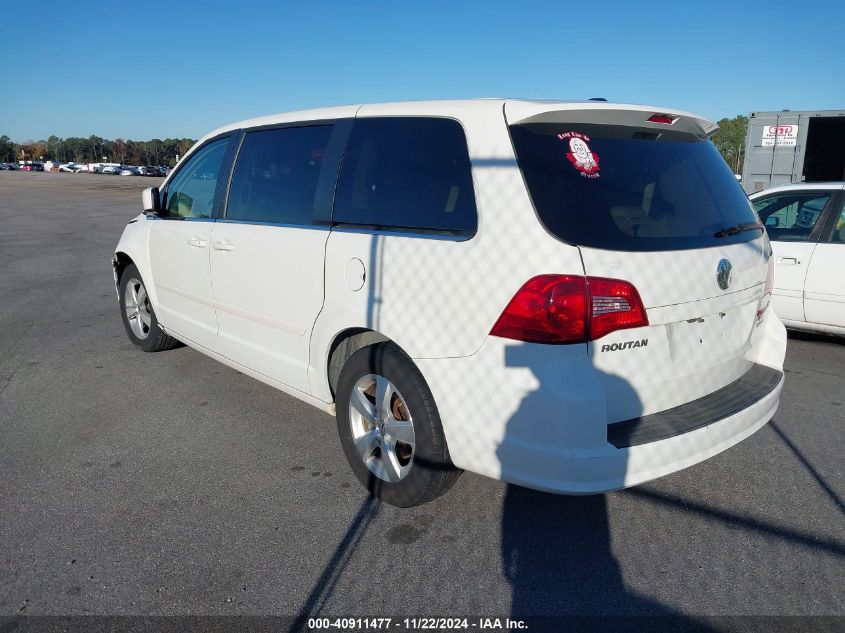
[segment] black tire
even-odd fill
[[[336,402],[338,432],[345,455],[355,475],[371,494],[392,505],[400,507],[410,507],[426,503],[446,492],[462,473],[451,464],[446,441],[434,399],[422,375],[411,359],[394,344],[387,342],[364,347],[353,354],[346,362],[339,377]],[[412,417],[415,445],[408,473],[398,481],[392,482],[379,478],[368,468],[355,446],[350,418],[350,402],[356,383],[369,374],[383,376],[392,383],[400,393]]]
[[[146,293],[145,284],[135,264],[131,264],[123,270],[119,284],[119,298],[121,318],[127,336],[134,345],[145,352],[156,352],[168,350],[180,345],[179,341],[168,335],[160,328],[153,308]],[[127,289],[131,282],[136,289],[138,283],[144,290],[145,299],[143,305],[146,314],[148,314],[150,323],[142,326],[144,336],[140,336],[134,331],[127,313],[127,307],[126,303]]]

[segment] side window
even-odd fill
[[[319,125],[254,131],[246,134],[240,149],[228,196],[226,218],[232,220],[307,225],[312,223],[315,196],[325,153],[332,131],[332,125]]]
[[[415,117],[357,118],[351,132],[338,185],[333,217],[336,223],[460,234],[473,234],[477,224],[476,205],[466,139],[461,125],[452,119]]]
[[[835,219],[831,235],[829,239],[830,242],[835,243],[845,244],[845,202],[844,200],[839,213]]]
[[[754,208],[765,225],[770,239],[777,241],[807,241],[830,198],[830,193],[811,192],[780,194],[758,200],[753,203]]]
[[[179,170],[167,187],[163,215],[169,218],[212,218],[214,197],[220,171],[222,167],[229,139],[224,138],[210,142],[195,152]]]

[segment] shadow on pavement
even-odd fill
[[[785,433],[779,427],[773,419],[769,424],[772,429],[775,433],[792,452],[837,507],[845,516],[845,503],[822,476],[812,464]]]
[[[606,495],[568,496],[540,492],[508,484],[502,511],[501,555],[504,573],[512,588],[511,618],[531,618],[531,630],[550,630],[580,622],[585,630],[623,627],[627,630],[664,630],[709,631],[713,629],[627,588],[619,565],[613,553]],[[591,391],[613,397],[631,419],[644,412],[636,390],[624,379],[598,370],[582,384],[562,391],[559,384],[565,379],[566,361],[562,347],[515,344],[507,348],[505,355],[507,367],[529,368],[538,382],[537,388],[527,394],[507,424],[505,435],[498,450],[502,470],[522,468],[530,474],[537,461],[550,460],[541,470],[546,477],[564,480],[569,476],[566,470],[555,471],[554,455],[546,452],[547,444],[558,445],[550,436],[555,433],[577,437],[577,425],[604,424],[604,407],[591,419],[580,419],[585,409],[563,399],[563,392],[580,391],[585,395]],[[627,463],[623,460],[614,464],[615,472],[602,473],[608,480],[625,478]],[[515,466],[512,456],[523,450],[532,457]]]
[[[820,332],[814,332],[802,330],[787,329],[787,334],[789,339],[800,340],[810,342],[833,343],[831,344],[845,345],[845,336],[837,336],[832,334],[828,334]]]

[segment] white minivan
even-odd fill
[[[112,260],[123,321],[130,340],[144,351],[160,351],[180,342],[336,416],[340,441],[354,474],[373,494],[400,507],[423,503],[446,491],[462,469],[541,490],[577,494],[598,493],[641,483],[705,460],[753,434],[776,413],[783,382],[786,330],[769,307],[772,277],[771,250],[762,226],[735,178],[709,139],[717,125],[692,114],[659,108],[591,101],[470,100],[357,105],[281,114],[228,125],[200,139],[161,186],[143,192],[143,213],[128,223]]]

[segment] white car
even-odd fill
[[[724,451],[765,425],[777,409],[782,388],[786,330],[768,307],[771,272],[768,240],[742,189],[708,138],[717,125],[696,115],[653,107],[593,102],[469,100],[347,106],[267,116],[222,127],[198,141],[162,185],[143,191],[143,213],[128,223],[112,259],[122,317],[129,340],[144,351],[165,350],[178,341],[336,416],[341,445],[356,476],[374,494],[397,506],[425,503],[447,489],[462,469],[549,492],[589,494],[630,486],[682,469]]]
[[[845,182],[829,183],[805,183],[775,187],[750,196],[755,209],[766,226],[775,256],[775,276],[773,294],[773,308],[784,323],[791,328],[845,335],[845,214]]]
[[[58,171],[61,172],[78,173],[82,171],[86,171],[86,167],[83,165],[70,162],[71,163],[61,164],[58,167]]]

